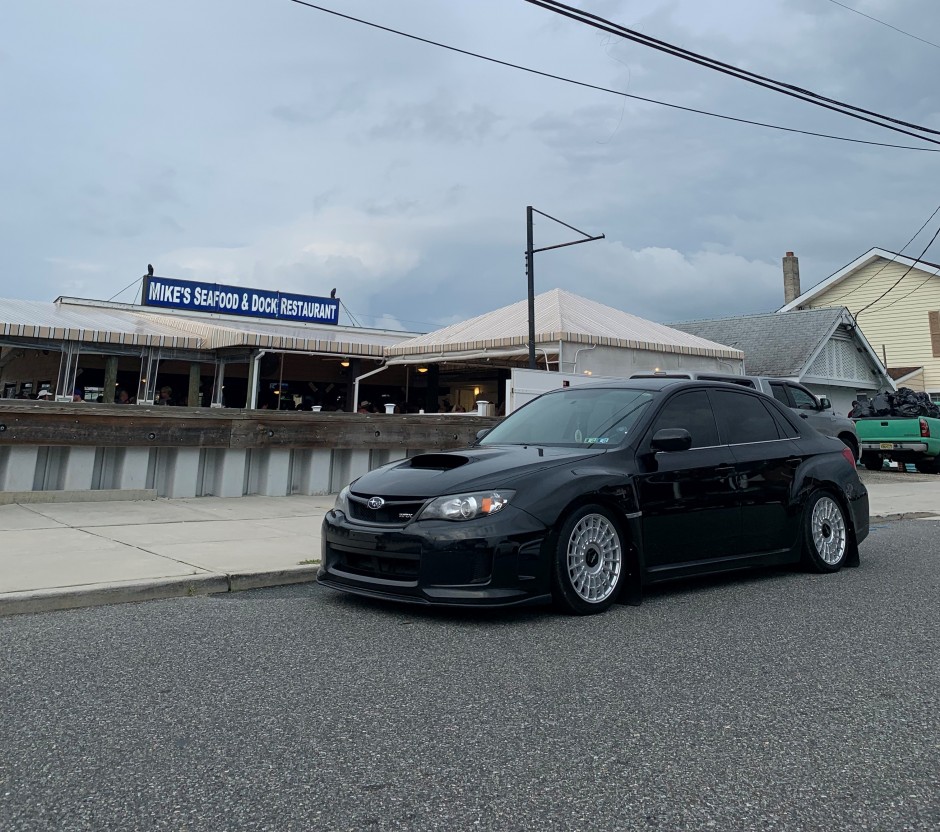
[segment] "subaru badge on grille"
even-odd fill
[[[384,499],[375,495],[374,497],[370,498],[367,504],[370,509],[377,510],[381,508],[385,503]]]

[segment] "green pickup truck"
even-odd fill
[[[940,419],[928,417],[874,416],[854,419],[860,444],[862,464],[869,470],[881,470],[886,459],[903,464],[912,463],[922,473],[940,474]]]

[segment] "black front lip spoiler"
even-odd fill
[[[524,595],[517,591],[509,590],[501,597],[502,591],[492,589],[468,590],[424,589],[422,595],[409,595],[366,588],[359,584],[348,584],[327,574],[322,571],[317,577],[317,583],[328,588],[367,598],[426,606],[460,608],[502,608],[546,604],[552,600],[552,595]],[[429,598],[432,593],[437,597]]]

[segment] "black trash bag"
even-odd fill
[[[874,415],[871,400],[867,399],[863,399],[858,401],[857,401],[849,414],[849,418],[856,419],[870,417]]]
[[[871,401],[871,407],[874,416],[887,416],[891,414],[891,404],[887,393],[878,393]]]
[[[916,393],[909,388],[900,388],[893,397],[892,405],[893,412],[897,415],[905,417],[913,417],[920,416],[923,406]]]
[[[914,394],[916,396],[921,408],[919,415],[934,418],[940,418],[940,409],[935,402],[932,401],[927,393],[923,392],[918,392]]]

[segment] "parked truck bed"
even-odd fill
[[[940,474],[940,419],[928,417],[908,417],[876,416],[855,419],[856,429],[860,443],[862,464],[869,470],[881,470],[886,459],[903,464],[913,463],[922,473]]]

